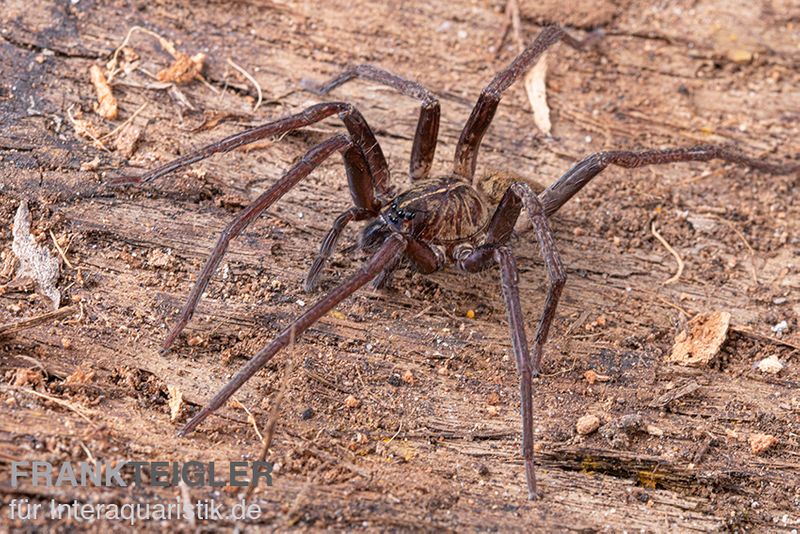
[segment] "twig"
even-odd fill
[[[0,325],[0,337],[16,333],[60,318],[66,316],[73,314],[76,310],[76,306],[68,306],[63,308],[36,316],[14,323],[9,323],[4,325]]]
[[[104,135],[99,138],[101,140],[107,139],[115,135],[120,132],[123,128],[129,124],[147,107],[148,103],[146,102],[135,111],[131,116],[118,126],[108,133]]]
[[[227,63],[239,72],[249,81],[255,86],[258,96],[256,104],[254,106],[253,111],[255,112],[261,104],[263,98],[261,86],[259,84],[252,75],[249,74],[245,69],[238,65],[229,58],[228,57]]]
[[[758,333],[751,330],[735,326],[730,326],[730,330],[748,336],[761,340],[788,347],[796,350],[800,350],[800,345],[798,345],[788,341]]]
[[[50,229],[49,234],[60,256],[69,268],[74,269],[74,267],[71,263],[67,258],[65,252],[58,243],[52,230]]]
[[[755,263],[756,255],[755,251],[749,243],[744,235],[737,227],[734,223],[720,216],[709,213],[707,215],[724,223],[732,230],[736,233],[747,249],[750,255],[751,265],[751,272],[754,282],[758,284],[757,272]]]
[[[402,428],[402,420],[401,420],[397,430],[393,436],[387,441],[384,443],[387,445],[393,441],[399,434]]]
[[[72,114],[72,105],[70,105],[67,110],[67,115],[69,120],[76,132],[80,134],[84,134],[93,140],[99,148],[111,154],[111,150],[106,147],[99,138],[95,136],[85,128],[79,126],[76,120]]]
[[[55,403],[72,411],[89,423],[94,429],[97,425],[79,406],[59,398],[28,388],[22,388],[10,386],[2,386],[3,390],[10,389],[31,394]]]
[[[255,418],[248,408],[244,404],[237,400],[233,400],[232,402],[237,408],[241,408],[248,416],[248,420],[252,425],[257,436],[258,436],[259,440],[263,440],[263,437],[259,429]]]
[[[684,263],[681,257],[675,250],[656,230],[655,221],[651,222],[651,232],[654,237],[672,254],[676,261],[678,266],[675,275],[662,283],[666,285],[674,283],[678,281],[684,269]]]

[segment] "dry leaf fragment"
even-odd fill
[[[176,50],[174,62],[168,67],[162,70],[157,73],[157,79],[162,82],[171,82],[177,84],[183,84],[188,83],[199,77],[204,67],[204,63],[206,55],[202,53],[198,53],[191,57],[187,54]]]
[[[667,361],[677,363],[681,365],[692,366],[706,365],[717,355],[722,345],[725,341],[730,324],[731,314],[727,312],[714,312],[710,313],[699,314],[689,321],[687,331],[682,332],[676,336],[672,352]]]
[[[168,402],[170,410],[170,420],[175,421],[180,415],[184,405],[183,400],[183,394],[177,386],[167,385],[168,390],[169,400]]]
[[[19,260],[17,278],[30,277],[35,281],[41,293],[51,300],[55,309],[59,308],[61,295],[55,284],[60,276],[59,261],[44,247],[40,246],[30,232],[31,226],[31,215],[26,201],[22,200],[14,218],[12,250]]]
[[[112,89],[107,80],[101,68],[96,65],[92,65],[90,71],[91,81],[95,88],[97,93],[98,104],[95,107],[95,111],[104,118],[111,120],[115,120],[118,115],[118,108],[117,101],[113,94]]]
[[[779,441],[776,437],[768,434],[752,434],[749,438],[749,443],[751,447],[751,450],[754,454],[759,455],[778,443]]]
[[[549,136],[551,130],[550,111],[546,99],[546,83],[547,61],[547,54],[544,53],[534,67],[528,72],[524,78],[524,85],[533,114],[534,122],[541,132]]]

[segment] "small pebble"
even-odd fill
[[[780,334],[788,330],[788,324],[786,320],[783,320],[772,327],[771,330],[776,333]]]
[[[787,302],[787,298],[783,297],[778,297],[774,299],[773,298],[773,303],[777,305],[779,305],[783,304]]]
[[[760,371],[766,373],[772,374],[776,374],[780,372],[784,367],[783,363],[781,363],[777,356],[773,354],[768,357],[761,360],[757,363],[755,367]]]
[[[403,373],[402,378],[403,382],[407,384],[413,384],[414,382],[414,377],[410,370],[407,370]]]
[[[347,408],[353,409],[359,406],[360,403],[358,399],[356,399],[353,395],[349,395],[345,400],[344,403]]]
[[[474,319],[475,317],[475,311],[471,309],[466,311],[466,317],[469,319]]]
[[[596,431],[600,426],[600,420],[597,416],[589,414],[590,415],[585,415],[578,419],[576,426],[576,430],[579,434],[583,435],[587,435],[592,433]]]
[[[402,382],[400,376],[396,374],[391,374],[388,380],[389,384],[395,387],[398,387],[402,385]]]
[[[302,420],[308,420],[312,418],[314,414],[314,412],[313,408],[309,407],[310,408],[307,408],[302,412],[300,416]]]
[[[64,336],[61,340],[61,344],[64,349],[68,349],[72,348],[73,344],[70,338]]]

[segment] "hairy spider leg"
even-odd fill
[[[556,247],[553,234],[543,207],[536,194],[527,184],[516,182],[507,189],[490,222],[490,227],[496,228],[501,224],[512,229],[523,208],[532,224],[544,261],[548,277],[547,294],[534,339],[533,350],[529,353],[518,287],[518,270],[512,253],[503,243],[487,238],[486,242],[458,261],[457,265],[460,269],[470,272],[476,272],[488,268],[494,260],[500,267],[502,292],[504,296],[517,369],[520,376],[520,388],[523,434],[522,453],[524,459],[529,498],[534,500],[538,494],[534,469],[532,387],[532,377],[540,372],[542,354],[566,278],[566,274]]]
[[[326,83],[319,86],[308,80],[304,80],[300,83],[304,88],[319,95],[324,95],[339,86],[353,79],[358,78],[379,83],[394,89],[403,95],[421,100],[421,106],[412,148],[409,166],[409,175],[412,180],[421,180],[428,177],[431,169],[437,144],[440,116],[440,105],[436,96],[430,91],[419,83],[409,80],[377,67],[370,65],[364,64],[355,66],[346,70]]]
[[[503,94],[519,77],[535,65],[546,50],[561,40],[576,49],[584,49],[599,39],[603,32],[598,31],[594,32],[581,41],[569,35],[560,26],[552,25],[543,29],[531,45],[518,55],[507,68],[497,74],[481,93],[462,131],[456,148],[453,169],[453,173],[468,180],[473,180],[480,144],[491,123]]]
[[[167,350],[191,318],[203,293],[208,285],[215,271],[225,254],[231,240],[237,236],[275,202],[284,195],[333,153],[337,151],[343,151],[345,164],[350,170],[364,167],[364,162],[352,164],[360,158],[363,160],[360,150],[354,149],[352,140],[344,134],[340,134],[317,145],[308,151],[285,175],[240,212],[226,227],[220,236],[199,275],[175,324],[170,331],[162,346],[162,350]],[[370,177],[366,174],[360,174],[360,180],[368,183]]]
[[[299,337],[304,331],[337,305],[375,277],[406,250],[406,238],[394,232],[384,242],[378,251],[353,275],[322,298],[281,332],[272,342],[252,357],[228,383],[213,397],[209,403],[188,422],[179,432],[180,437],[190,433],[209,415],[223,405],[233,394],[277,353]]]

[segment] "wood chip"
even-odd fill
[[[603,375],[597,373],[593,370],[588,370],[583,375],[589,384],[593,384],[597,382],[607,382],[611,380],[611,376]]]
[[[31,215],[26,201],[22,200],[14,218],[12,250],[18,259],[17,278],[29,277],[36,281],[37,286],[42,294],[51,300],[54,309],[58,309],[60,305],[61,294],[55,285],[60,276],[59,261],[45,248],[39,245],[31,234]]]
[[[96,65],[92,65],[90,69],[90,75],[91,81],[95,88],[98,102],[94,110],[101,116],[110,120],[115,120],[118,116],[118,106],[117,101],[113,94],[112,89],[107,80],[105,75],[100,67]]]
[[[778,443],[780,441],[775,436],[767,434],[762,434],[752,434],[749,438],[749,442],[752,452],[757,455],[761,454]]]
[[[728,312],[700,313],[689,321],[687,331],[682,332],[676,336],[672,352],[666,361],[688,366],[699,366],[706,365],[716,356],[727,337],[731,316]]]
[[[170,410],[170,420],[173,421],[177,420],[181,413],[184,406],[183,395],[180,389],[176,386],[172,385],[167,385],[168,390],[169,400],[168,402]]]
[[[67,385],[83,385],[88,384],[92,382],[95,376],[95,371],[91,370],[84,369],[83,367],[77,367],[73,373],[66,377],[64,384]]]

